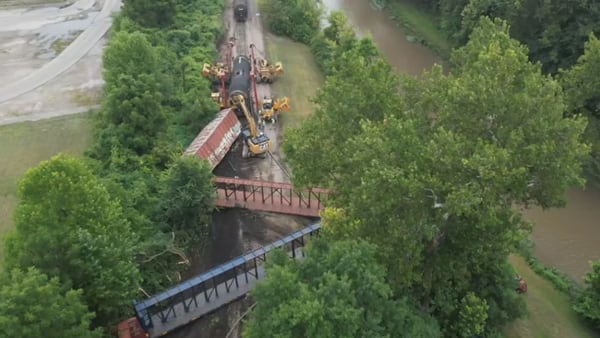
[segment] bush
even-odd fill
[[[269,28],[273,33],[289,37],[293,40],[307,44],[309,43],[319,30],[322,11],[314,0],[266,0],[264,10],[266,17],[266,22]]]

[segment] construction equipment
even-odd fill
[[[278,62],[274,64],[270,64],[266,59],[260,59],[257,64],[254,53],[254,49],[257,47],[253,44],[250,44],[251,57],[253,61],[255,74],[258,83],[272,83],[275,77],[284,74],[282,63]]]
[[[230,104],[243,112],[248,124],[248,126],[242,129],[241,135],[243,142],[242,157],[247,158],[251,156],[257,156],[262,155],[270,151],[272,144],[268,136],[258,130],[254,116],[250,112],[249,108],[247,106],[246,101],[243,95],[234,93],[234,94],[230,96]]]
[[[259,115],[262,121],[266,122],[270,122],[274,123],[277,122],[278,116],[280,112],[286,112],[290,110],[289,102],[289,98],[285,97],[273,101],[273,99],[265,96],[262,102],[261,108],[259,111]]]
[[[217,63],[213,65],[204,62],[202,73],[203,76],[210,79],[214,83],[220,83],[222,78],[227,76],[229,72],[226,65],[223,63]]]
[[[221,109],[227,108],[228,99],[227,98],[227,86],[231,80],[231,73],[233,68],[232,61],[232,51],[234,44],[233,38],[231,38],[228,44],[226,56],[227,64],[219,62],[213,65],[207,63],[203,63],[202,76],[211,80],[213,87],[213,91],[211,94],[211,98],[219,105]]]
[[[266,59],[260,59],[258,63],[257,72],[258,72],[257,77],[257,81],[260,83],[272,83],[275,76],[279,76],[284,73],[282,63],[278,62],[273,65],[269,63]]]

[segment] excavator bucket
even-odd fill
[[[284,97],[277,100],[274,106],[274,109],[277,110],[284,112],[286,112],[290,110],[289,100],[288,97]]]
[[[273,68],[273,72],[277,75],[282,75],[284,72],[283,67],[281,62],[277,62],[274,66]]]

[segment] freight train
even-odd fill
[[[248,14],[248,1],[246,0],[235,0],[234,7],[234,17],[237,22],[244,22],[247,20]]]
[[[250,92],[251,90],[251,71],[252,69],[250,59],[245,56],[237,56],[233,62],[233,70],[231,74],[229,89],[230,106],[234,107],[237,117],[243,117],[244,115],[243,111],[235,106],[236,105],[230,99],[237,95],[241,95],[244,99],[248,111],[252,111],[251,104],[252,100]]]

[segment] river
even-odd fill
[[[578,189],[572,189],[566,193],[567,203],[566,208],[543,211],[539,209],[526,210],[525,217],[536,224],[532,236],[535,243],[535,253],[545,265],[556,267],[581,283],[583,274],[589,270],[588,260],[600,259],[600,206],[600,190],[590,189],[585,191]],[[353,25],[359,36],[370,34],[380,50],[397,71],[413,75],[420,75],[424,69],[429,69],[435,63],[441,63],[442,59],[433,54],[431,50],[419,44],[411,43],[406,39],[406,35],[386,13],[372,8],[368,0],[320,0],[327,10],[339,10],[345,13],[349,21]]]

